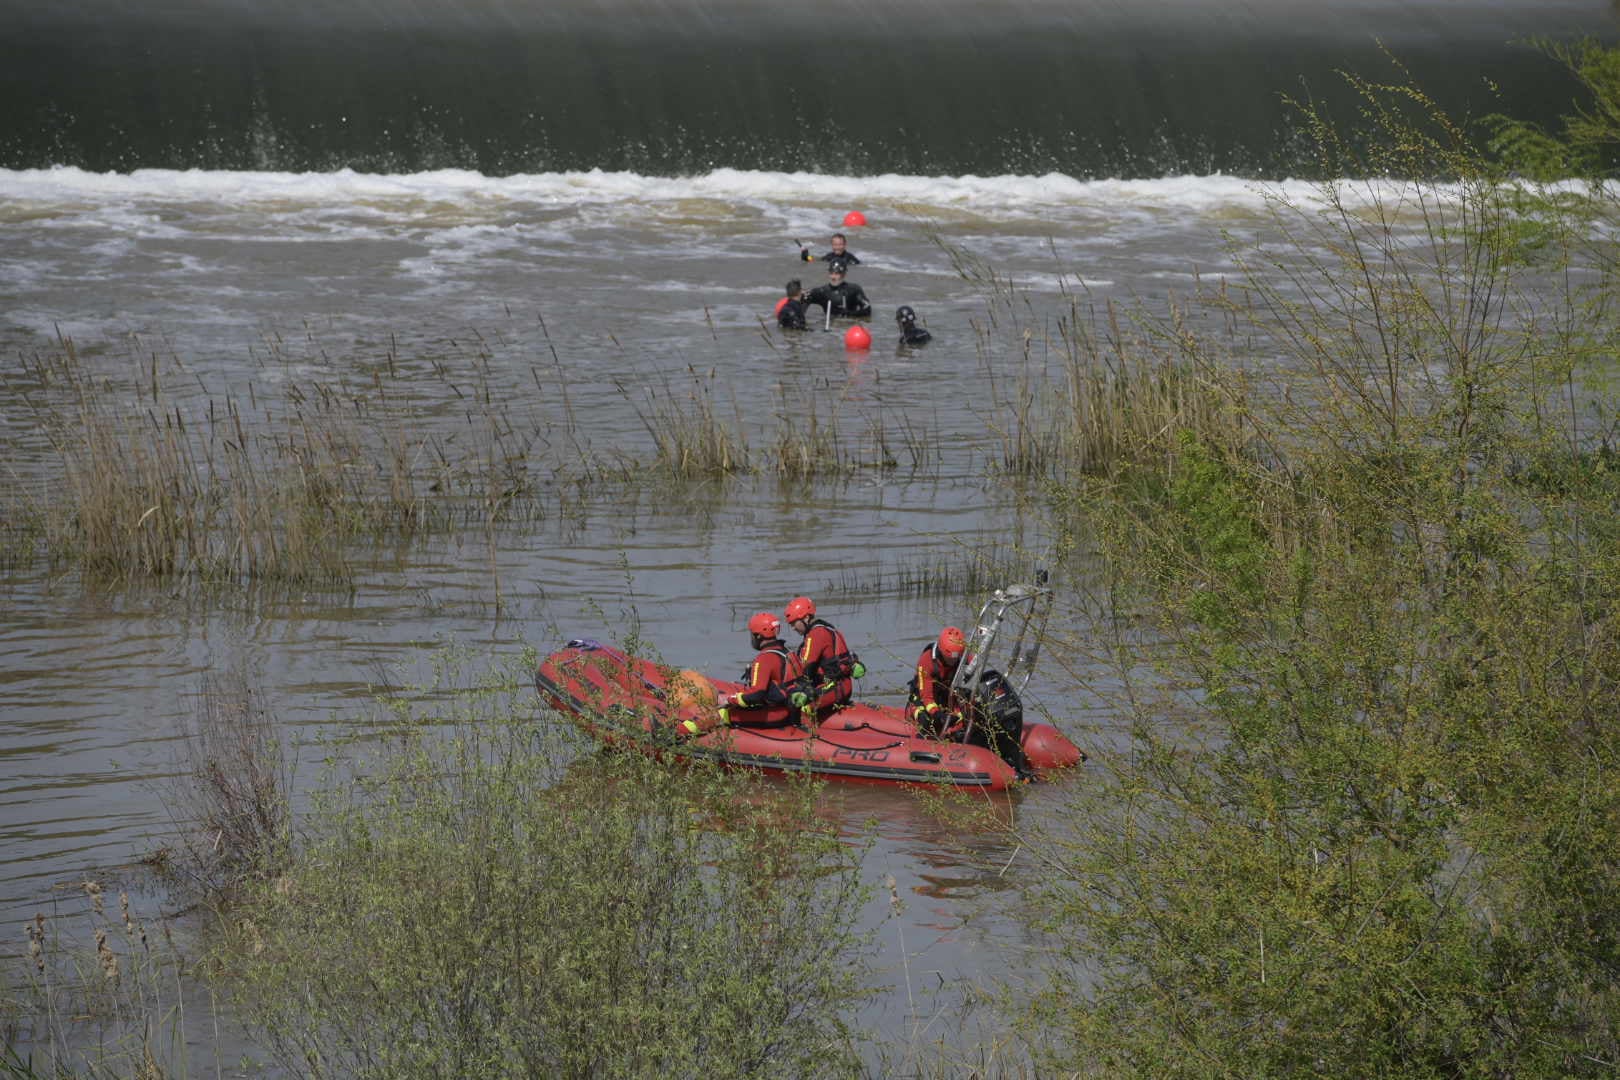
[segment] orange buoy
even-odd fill
[[[871,344],[871,335],[865,327],[857,324],[849,327],[846,331],[844,337],[845,350],[864,350],[869,348]]]
[[[847,227],[852,227],[863,226],[867,224],[866,216],[861,211],[850,211],[843,217],[843,225]]]

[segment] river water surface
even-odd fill
[[[0,145],[0,436],[15,490],[47,497],[58,466],[39,419],[51,396],[27,374],[30,359],[74,345],[82,364],[141,413],[149,386],[194,422],[220,403],[280,400],[292,387],[386,385],[413,398],[454,454],[472,398],[497,404],[521,432],[527,478],[544,493],[525,526],[467,530],[355,554],[353,587],[202,590],[186,584],[111,585],[28,564],[4,572],[0,606],[0,927],[79,901],[70,884],[158,847],[173,827],[160,792],[176,768],[178,730],[212,672],[247,671],[294,742],[366,713],[373,686],[423,677],[446,642],[498,659],[579,636],[618,638],[633,628],[669,662],[729,676],[748,659],[745,618],[808,593],[869,664],[864,696],[897,703],[916,653],[943,623],[968,620],[984,583],[933,588],[987,551],[1022,567],[1053,562],[1038,495],[997,470],[1018,405],[1060,374],[1058,320],[1114,302],[1158,305],[1235,270],[1226,244],[1266,236],[1265,190],[1311,198],[1298,155],[1262,97],[1372,53],[1379,32],[1434,60],[1436,81],[1462,101],[1496,60],[1531,112],[1557,113],[1570,87],[1543,58],[1508,42],[1533,30],[1615,36],[1607,3],[1396,3],[1219,5],[1027,4],[1010,20],[984,6],[911,4],[884,11],[877,33],[838,39],[751,5],[505,6],[357,5],[328,41],[313,6],[199,3],[156,19],[116,4],[53,5],[0,48]],[[1008,897],[1034,873],[1027,854],[972,837],[964,851],[900,790],[837,787],[825,805],[851,831],[876,823],[867,879],[895,876],[905,914],[886,923],[887,896],[872,905],[888,989],[859,1020],[889,1034],[936,1008],[924,992],[1026,969],[1031,941]],[[650,414],[709,404],[760,453],[785,420],[835,424],[851,456],[896,463],[804,483],[764,475],[680,485],[647,477]],[[846,352],[839,332],[780,333],[768,317],[788,277],[820,283],[822,266],[797,260],[799,241],[820,251],[851,209],[869,224],[845,230],[876,312],[870,351]],[[1050,657],[1030,688],[1031,705],[1094,754],[1114,743],[1105,672],[1079,652]],[[1084,558],[1068,557],[1059,619],[1068,635],[1085,635]],[[862,106],[822,123],[810,102],[841,63]],[[1011,797],[1011,813],[1049,816],[1082,773]],[[935,338],[924,350],[896,349],[892,311],[912,305]],[[1025,338],[987,298],[1012,285]],[[565,482],[596,465],[639,478],[581,486]],[[803,86],[779,84],[772,69],[803,62]],[[159,44],[119,53],[125,30]],[[384,50],[372,23],[416,51]]]

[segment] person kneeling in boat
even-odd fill
[[[831,624],[817,617],[814,603],[810,598],[801,596],[789,601],[784,613],[789,625],[803,636],[797,655],[802,667],[807,688],[790,694],[790,700],[802,708],[813,709],[817,721],[824,720],[833,712],[849,704],[853,694],[853,680],[864,675],[865,667],[854,653],[850,651],[843,635]]]
[[[740,726],[781,726],[797,722],[801,713],[790,698],[802,690],[804,669],[799,659],[787,646],[780,636],[781,621],[772,613],[760,612],[749,618],[747,626],[756,655],[743,675],[744,688],[719,700],[722,722]]]
[[[991,696],[989,701],[954,701],[950,689],[965,653],[966,637],[960,627],[946,626],[937,639],[923,649],[908,690],[908,712],[922,737],[968,743],[986,747],[999,755],[1014,768],[1020,781],[1033,781],[1036,777],[1021,746],[1022,712],[1016,696],[998,673],[985,671],[981,688]]]
[[[949,739],[965,730],[965,721],[961,715],[951,709],[950,688],[965,651],[966,639],[962,629],[948,625],[942,630],[937,639],[923,649],[908,689],[907,711],[917,726],[918,733],[926,738]]]

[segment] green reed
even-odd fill
[[[353,577],[352,554],[356,542],[415,536],[472,524],[489,527],[536,518],[546,511],[545,485],[534,473],[534,456],[551,429],[543,419],[523,415],[501,400],[476,360],[470,377],[436,364],[434,374],[456,403],[423,397],[390,367],[361,380],[286,382],[276,398],[205,393],[185,382],[167,387],[156,356],[135,378],[97,376],[69,338],[53,351],[22,360],[27,399],[50,444],[45,477],[8,476],[7,503],[19,509],[27,531],[8,535],[9,557],[18,562],[35,546],[54,564],[77,564],[94,575],[115,578],[186,576],[221,579],[343,582]],[[601,478],[583,468],[553,472],[551,479],[588,484]]]
[[[687,385],[679,393],[667,377],[640,401],[622,383],[617,389],[634,410],[653,444],[650,471],[678,481],[714,479],[743,475],[768,475],[789,481],[847,477],[862,471],[899,469],[902,457],[914,473],[939,461],[939,444],[911,417],[855,408],[829,387],[780,386],[777,408],[765,415],[745,415],[732,395],[722,397],[715,370],[703,374],[689,367]],[[860,417],[863,426],[858,436],[847,433],[848,415]]]
[[[1157,312],[1139,304],[1126,315],[1110,300],[1099,309],[1081,292],[1065,287],[1055,313],[1011,278],[965,257],[957,261],[958,274],[981,290],[985,313],[971,320],[987,404],[978,417],[991,441],[990,473],[1017,479],[1058,479],[1076,474],[1103,475],[1135,460],[1170,457],[1180,432],[1191,431],[1220,446],[1242,448],[1257,437],[1249,416],[1247,380],[1229,345],[1187,332],[1185,305],[1173,300]]]

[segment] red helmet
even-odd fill
[[[786,607],[784,615],[790,624],[802,618],[814,617],[816,609],[814,603],[810,598],[801,596],[790,601]]]
[[[750,632],[760,637],[773,638],[778,635],[780,628],[780,621],[775,615],[769,612],[759,612],[748,619],[747,628]]]
[[[937,644],[939,653],[948,660],[955,660],[961,657],[965,650],[966,640],[964,633],[960,628],[953,626],[948,626],[940,632]]]

